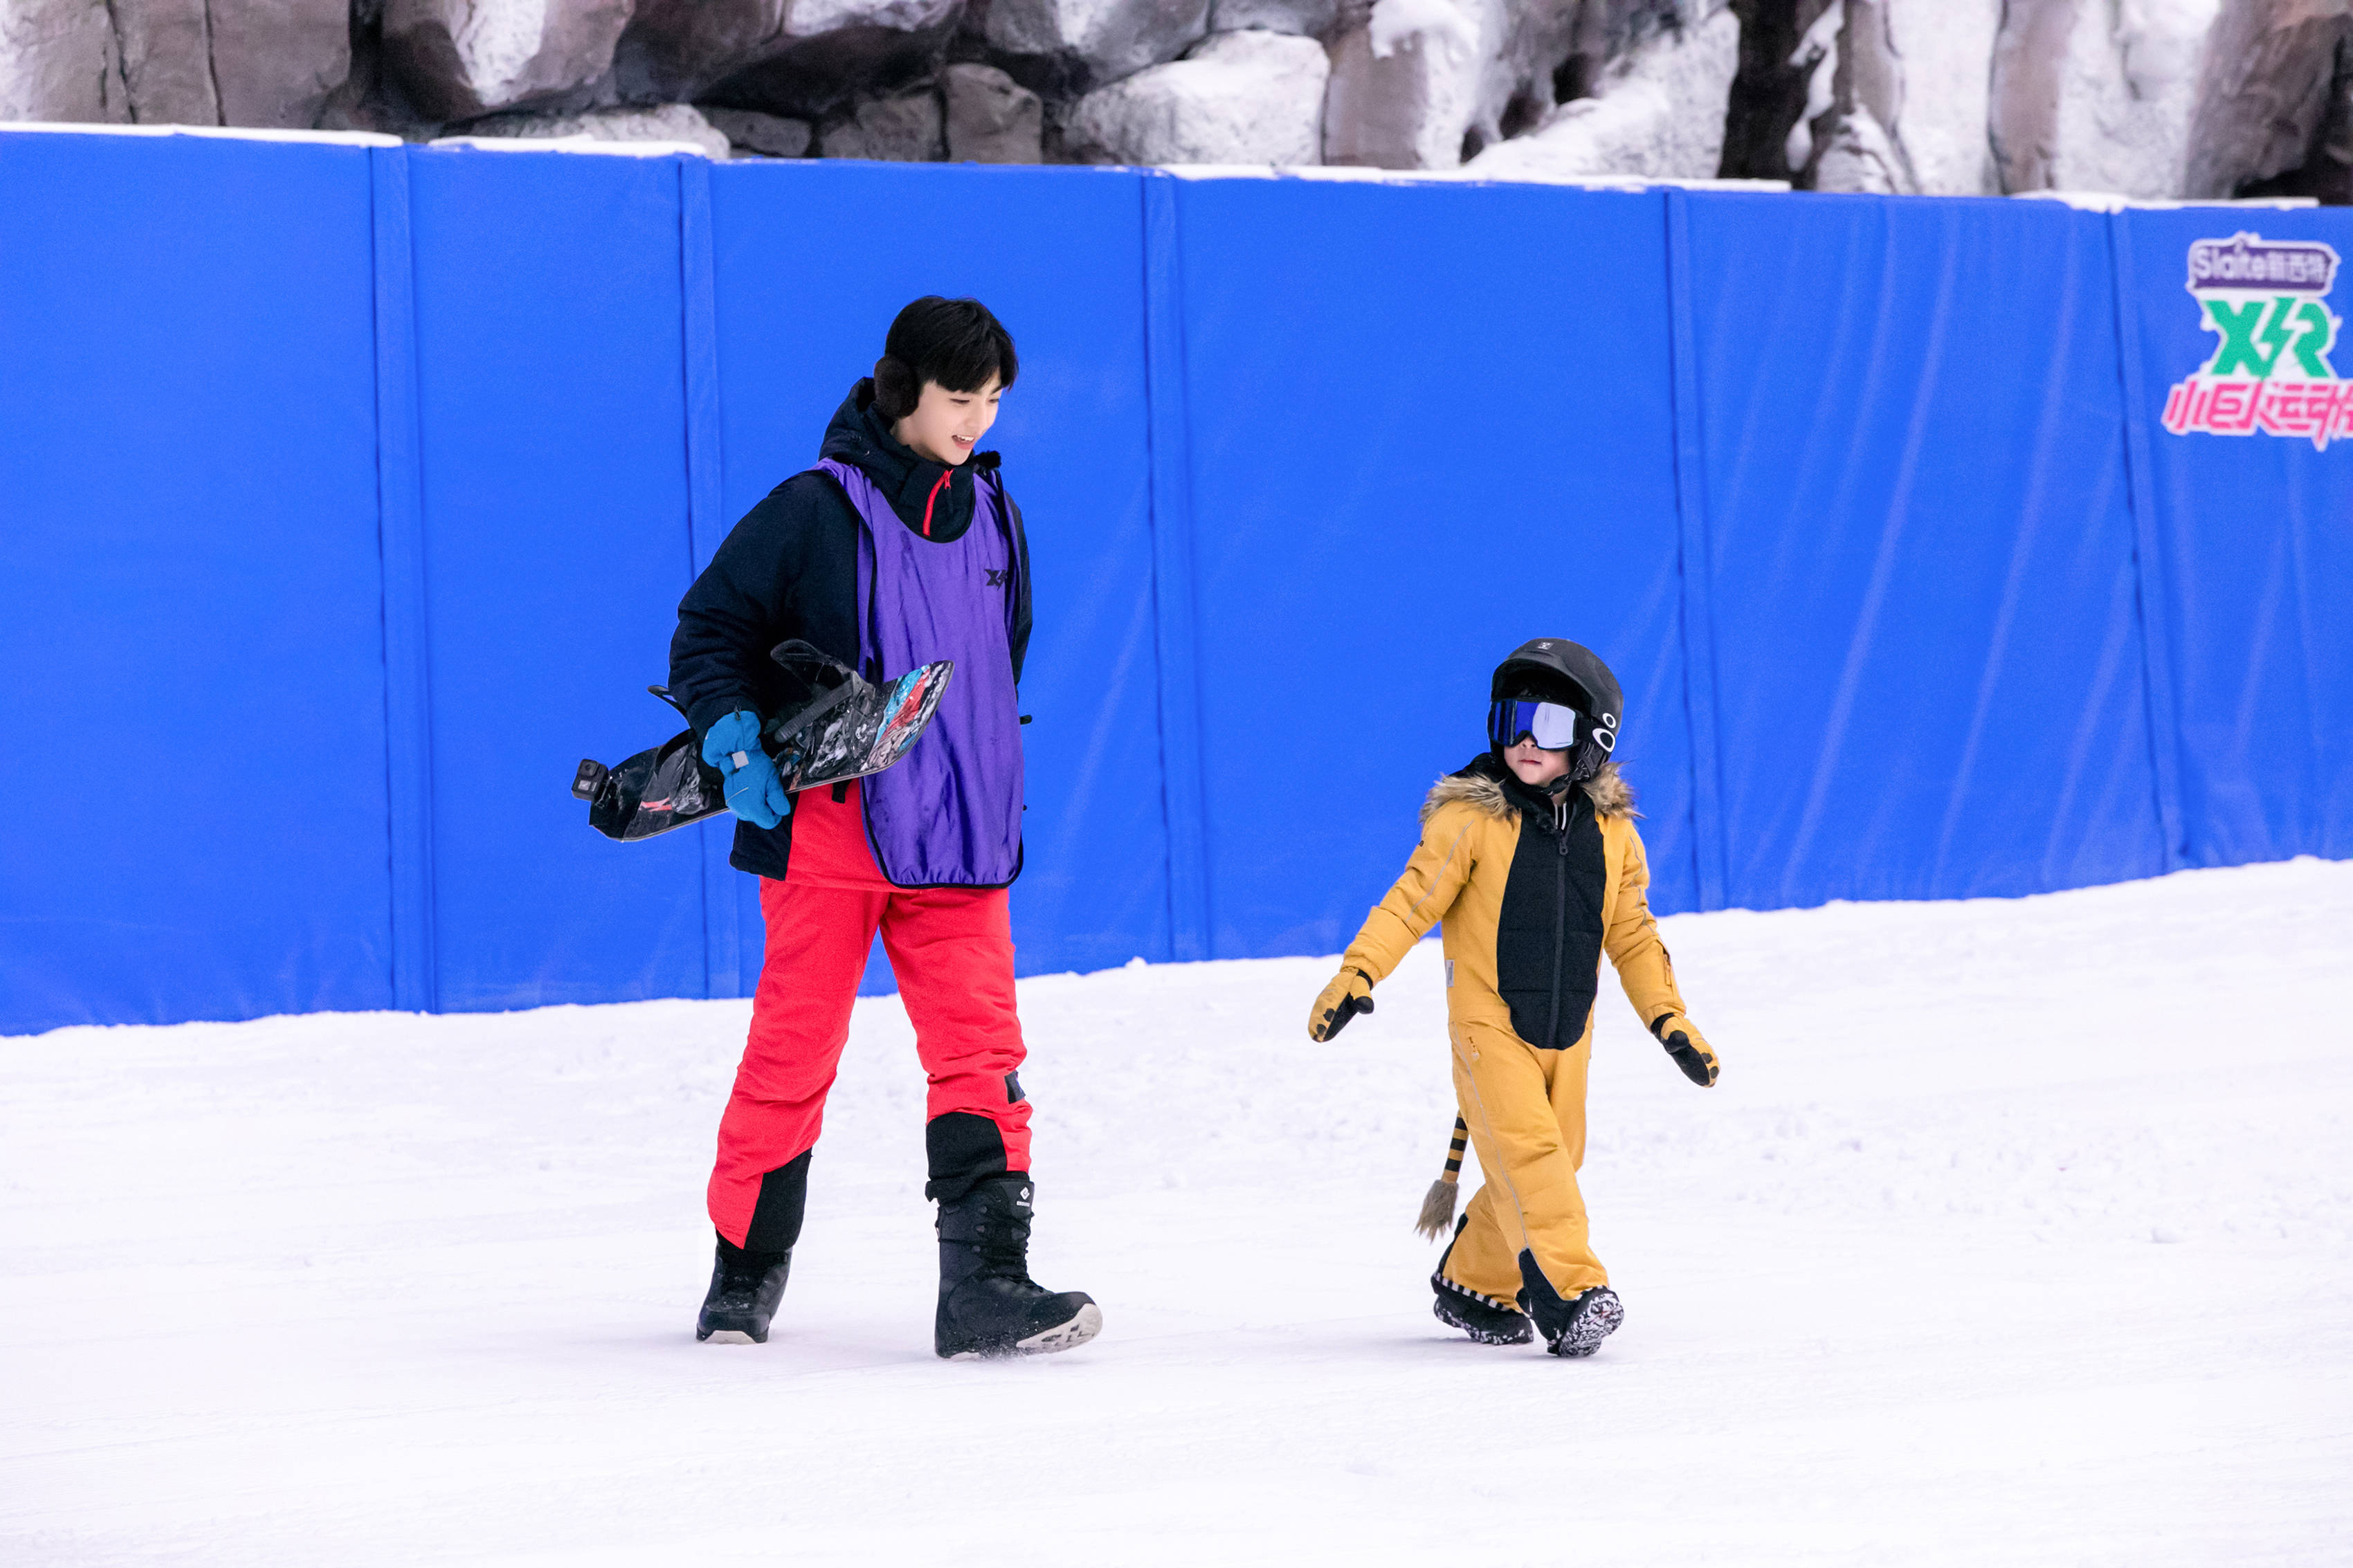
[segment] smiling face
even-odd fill
[[[915,409],[894,424],[892,434],[902,444],[927,459],[952,467],[966,462],[997,417],[1002,389],[998,377],[992,374],[980,389],[970,392],[953,392],[934,380],[923,383]]]
[[[1504,761],[1524,784],[1538,789],[1559,779],[1569,770],[1569,752],[1566,749],[1554,751],[1537,747],[1531,739],[1525,738],[1504,751]]]

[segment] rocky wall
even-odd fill
[[[685,142],[732,156],[1149,163],[1350,164],[1531,179],[1762,177],[1821,190],[1978,195],[2075,189],[2147,197],[2298,195],[2353,201],[2353,0],[0,0],[0,120],[385,130],[402,135],[571,135]]]

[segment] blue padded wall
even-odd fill
[[[1688,198],[1721,796],[1718,813],[1730,903],[1763,909],[1850,899],[2007,896],[2150,875],[2166,868],[2157,822],[2105,220],[2052,204],[1694,194]]]
[[[1419,841],[1416,811],[1431,781],[1482,751],[1489,673],[1517,644],[1535,636],[1567,636],[1601,653],[1627,687],[1623,765],[1640,793],[1660,907],[1691,908],[1689,752],[1682,667],[1662,197],[1658,194],[1231,180],[1176,184],[1204,829],[1211,957],[1329,952],[1343,947]]]
[[[431,760],[438,1005],[472,1010],[704,993],[702,888],[692,833],[618,847],[591,833],[565,786],[583,754],[615,761],[675,732],[677,714],[643,689],[664,679],[676,602],[691,579],[682,367],[679,161],[427,149],[410,154],[424,539],[431,689]]]
[[[2220,342],[2187,285],[2189,246],[2249,231],[2266,241],[2320,241],[2353,265],[2353,212],[2189,211],[2122,214],[2124,324],[2136,386],[2131,419],[2150,473],[2143,531],[2163,569],[2154,575],[2152,616],[2161,629],[2180,796],[2180,857],[2191,865],[2230,865],[2306,854],[2353,858],[2353,342],[2338,330],[2333,359],[2338,411],[2332,432],[2319,442],[2302,434],[2169,432],[2161,421],[2170,389],[2201,369]],[[2326,305],[2341,319],[2353,285],[2345,266]],[[2281,382],[2304,374],[2283,358],[2271,374]]]
[[[1103,171],[746,162],[712,171],[724,435],[724,516],[737,518],[784,479],[815,463],[825,426],[858,378],[869,374],[896,310],[920,294],[971,295],[986,301],[1017,339],[1023,369],[986,445],[1002,451],[1008,490],[1022,509],[1032,554],[1034,627],[1021,693],[1028,775],[1025,868],[1012,895],[1019,973],[1090,969],[1168,955],[1166,861],[1157,734],[1138,175]],[[741,878],[746,907],[745,992],[759,963],[754,883]],[[888,985],[878,948],[868,988]]]
[[[12,805],[0,822],[0,1031],[385,1005],[390,1000],[385,721],[377,545],[368,160],[361,149],[22,132],[0,136],[0,761]]]
[[[579,756],[617,760],[674,731],[657,700],[679,595],[733,520],[813,458],[825,423],[910,297],[975,293],[1017,333],[1025,365],[995,434],[1036,558],[1027,869],[1013,896],[1020,972],[1337,950],[1405,858],[1428,782],[1479,750],[1488,669],[1530,635],[1588,642],[1627,681],[1622,761],[1641,794],[1661,910],[2015,894],[2301,853],[2353,856],[2353,382],[2310,374],[2331,437],[2172,433],[2166,399],[2217,345],[2185,283],[2188,247],[2242,230],[2353,252],[2353,214],[2255,209],[2087,214],[2035,203],[1214,178],[1098,170],[775,163],[13,132],[0,142],[0,771],[37,803],[0,821],[0,1031],[332,1008],[483,1008],[748,992],[761,958],[755,883],[723,868],[725,824],[625,847],[595,837],[564,788]]]

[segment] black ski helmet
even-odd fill
[[[1592,733],[1579,742],[1570,761],[1567,780],[1579,784],[1594,776],[1609,760],[1622,719],[1622,693],[1615,676],[1597,655],[1581,645],[1564,638],[1537,638],[1524,644],[1496,668],[1491,684],[1491,702],[1526,699],[1548,701],[1574,708],[1592,724]]]

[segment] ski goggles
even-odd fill
[[[1584,721],[1586,737],[1599,742],[1605,752],[1614,747],[1614,732],[1585,720],[1576,709],[1535,700],[1505,700],[1491,704],[1488,736],[1497,748],[1507,748],[1527,734],[1538,748],[1554,751],[1568,750],[1577,744],[1579,722]]]

